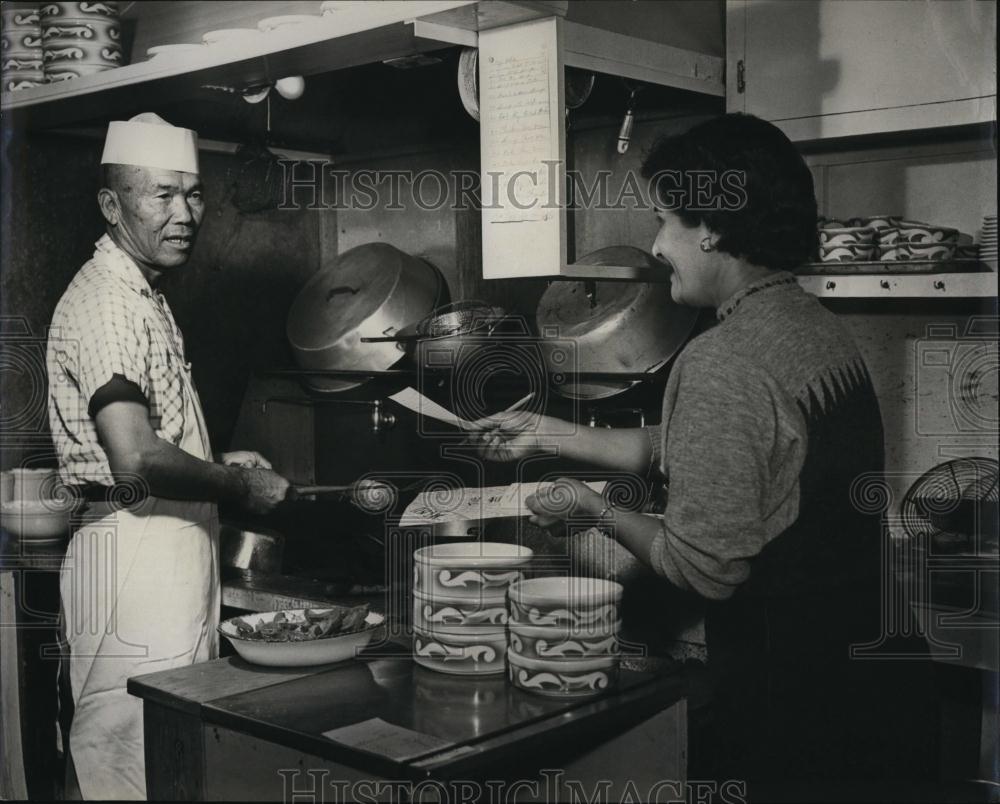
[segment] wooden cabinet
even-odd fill
[[[924,2],[812,0],[727,0],[727,110],[751,113],[776,123],[795,141],[990,122],[996,118],[996,3],[977,0],[928,0]]]

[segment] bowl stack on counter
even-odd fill
[[[2,91],[9,92],[38,86],[44,83],[43,56],[39,10],[37,5],[28,5],[20,3],[5,3],[0,12],[2,22]]]
[[[41,6],[41,27],[45,81],[52,82],[68,80],[122,66],[124,61],[121,43],[121,29],[117,2],[106,0],[102,2],[49,2]]]
[[[414,552],[413,618],[414,633],[413,658],[416,663],[439,672],[468,675],[484,675],[503,672],[505,668],[507,607],[506,601],[508,585],[521,579],[534,554],[530,549],[512,544],[484,542],[454,542],[423,547]]]
[[[621,626],[619,610],[623,587],[614,581],[585,577],[546,577],[520,581],[511,585],[508,595],[509,610],[508,677],[513,686],[531,692],[560,697],[593,695],[609,689],[617,682],[620,658],[619,634]]]

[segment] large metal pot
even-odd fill
[[[623,392],[635,384],[635,380],[571,378],[575,372],[600,372],[621,373],[656,372],[684,345],[695,324],[698,310],[676,304],[671,297],[669,283],[651,283],[598,281],[593,283],[558,281],[551,284],[540,299],[536,313],[537,327],[542,336],[540,347],[549,373],[567,375],[571,380],[555,386],[560,393],[577,399],[600,399]],[[594,252],[577,261],[580,265],[620,265],[659,270],[666,276],[669,269],[650,254],[631,246],[616,246]],[[567,349],[567,341],[574,345]]]
[[[289,312],[286,331],[297,363],[301,368],[333,370],[386,370],[406,354],[405,342],[361,342],[363,336],[391,336],[414,327],[438,305],[447,292],[446,284],[438,271],[429,264],[386,243],[370,243],[347,251],[307,282],[294,301]],[[319,391],[334,392],[355,388],[364,381],[352,378],[343,379],[317,376],[306,378],[307,384]]]
[[[281,573],[284,551],[284,537],[276,532],[248,531],[229,525],[222,525],[220,529],[220,563],[222,567],[245,574],[275,575]]]

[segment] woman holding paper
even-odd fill
[[[551,437],[567,428],[550,419],[517,414],[485,420],[477,437],[484,458],[511,461],[544,451],[618,471],[661,475],[668,495],[663,520],[616,508],[577,481],[566,478],[526,500],[538,524],[591,517],[670,586],[697,594],[706,601],[706,642],[715,688],[714,774],[719,778],[756,780],[914,778],[933,766],[936,749],[923,713],[931,696],[923,663],[851,660],[850,646],[878,642],[886,629],[880,605],[881,519],[856,502],[855,481],[883,470],[883,433],[878,400],[866,367],[844,324],[798,285],[791,272],[817,250],[817,210],[811,174],[798,152],[775,126],[750,116],[731,113],[656,144],[642,168],[654,191],[660,227],[651,252],[672,267],[670,292],[677,303],[716,309],[719,324],[691,341],[673,364],[665,391],[660,428],[612,430],[578,427],[571,436]],[[688,176],[708,177],[740,191],[739,204],[704,204],[705,195],[686,195]],[[890,649],[883,644],[866,657],[885,658]],[[894,694],[911,684],[912,700]]]

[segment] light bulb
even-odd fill
[[[290,76],[278,80],[275,84],[276,91],[284,98],[289,100],[293,100],[301,97],[304,92],[305,86],[305,82],[303,76]]]

